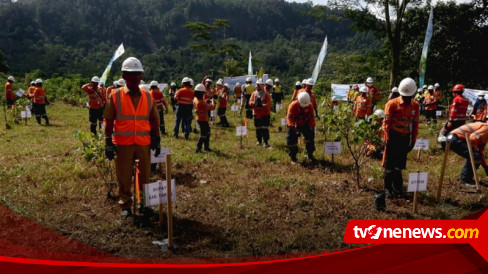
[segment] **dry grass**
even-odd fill
[[[336,156],[332,165],[330,156],[322,155],[323,137],[318,136],[316,156],[322,163],[315,167],[306,164],[290,165],[285,146],[285,133],[277,130],[278,118],[271,134],[272,150],[254,146],[254,126],[250,126],[250,135],[241,149],[234,128],[224,129],[213,127],[211,145],[217,152],[200,155],[194,153],[197,136],[193,133],[188,141],[163,136],[162,146],[172,148],[173,176],[177,181],[177,203],[174,210],[175,242],[179,247],[176,253],[160,251],[150,243],[167,237],[166,229],[160,230],[155,221],[144,227],[133,224],[132,220],[120,220],[118,204],[106,198],[108,189],[102,179],[96,177],[96,170],[77,153],[78,142],[73,136],[73,130],[88,131],[87,110],[57,103],[47,109],[53,126],[38,126],[32,118],[27,125],[16,125],[10,130],[0,129],[1,162],[0,175],[0,198],[3,205],[46,227],[78,241],[118,256],[137,258],[214,258],[255,256],[309,252],[348,247],[342,240],[346,223],[352,219],[455,219],[463,217],[488,205],[486,185],[478,195],[461,192],[457,184],[457,178],[464,161],[454,154],[450,154],[441,204],[434,201],[443,153],[436,148],[435,137],[430,135],[424,123],[421,127],[421,138],[430,138],[432,149],[416,161],[416,152],[409,155],[408,169],[404,174],[418,170],[429,172],[429,191],[419,194],[419,211],[414,215],[410,200],[388,200],[386,213],[374,211],[373,198],[375,189],[382,189],[380,161],[372,160],[363,168],[362,189],[356,188],[351,171],[351,163],[347,154]],[[173,113],[166,116],[167,129],[172,133]],[[229,112],[231,124],[237,125],[238,118]]]

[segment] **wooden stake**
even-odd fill
[[[476,190],[479,191],[479,183],[475,165],[474,160],[473,152],[471,144],[468,133],[465,133],[466,142],[468,147],[470,159],[474,175],[474,177],[476,185]]]
[[[444,177],[447,160],[447,156],[449,151],[450,146],[450,142],[446,142],[446,143],[443,160],[439,182],[438,184],[437,195],[436,199],[439,201],[440,199],[442,188],[443,181]]]
[[[167,154],[166,157],[166,177],[168,204],[167,202],[168,233],[168,248],[173,248],[173,230],[172,225],[173,227],[172,212],[172,199],[171,178],[171,154]]]
[[[417,157],[417,161],[419,161],[420,160],[421,150],[420,148],[418,151]]]
[[[163,205],[161,202],[158,207],[159,207],[159,220],[160,228],[162,229],[164,225],[163,212]],[[165,178],[163,174],[162,163],[160,163],[162,162],[158,163],[159,170],[159,174],[160,174],[162,181]]]
[[[417,179],[416,188],[414,192],[413,207],[414,214],[415,213],[417,213],[417,206],[418,190],[418,186],[419,182],[420,172],[421,171],[417,170]]]
[[[140,189],[139,176],[139,164],[140,160],[138,159],[136,159],[135,162],[135,171],[136,169],[135,176],[135,185],[136,189],[135,190],[137,199],[137,203],[140,203],[141,201]]]

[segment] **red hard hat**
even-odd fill
[[[357,84],[354,88],[354,90],[359,90],[359,86]]]
[[[464,90],[464,85],[460,84],[456,84],[453,88],[452,91],[455,92],[459,92],[459,91],[463,92]]]

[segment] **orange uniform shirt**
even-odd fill
[[[481,121],[485,121],[487,114],[487,103],[484,103],[477,108],[476,113],[474,113],[474,120]]]
[[[260,119],[271,114],[271,97],[269,93],[263,90],[264,91],[261,91],[262,95],[260,96],[262,105],[261,107],[257,107],[256,105],[256,101],[260,92],[256,91],[252,93],[249,104],[253,109],[253,113],[256,118]]]
[[[300,107],[300,103],[296,100],[291,103],[288,108],[286,121],[287,119],[287,124],[289,127],[302,126],[308,123],[313,129],[316,126],[313,106],[311,104],[308,106],[304,108]]]
[[[217,107],[221,109],[223,108],[227,108],[227,103],[230,97],[229,93],[222,90],[222,92],[221,92],[218,100],[219,102],[219,107]]]
[[[234,92],[234,96],[236,99],[240,99],[242,95],[242,87],[235,87],[233,91]]]
[[[467,133],[470,141],[474,149],[478,150],[482,157],[481,156],[482,165],[487,167],[487,165],[484,153],[484,148],[488,140],[488,123],[472,123],[461,126],[450,133],[455,134],[462,140],[466,140],[465,134]]]
[[[35,86],[31,86],[28,88],[27,97],[29,98],[33,98],[34,96],[34,92],[36,88]]]
[[[89,96],[89,108],[93,109],[97,109],[104,108],[106,101],[103,95],[103,91],[98,85],[96,89],[90,84],[92,83],[89,83],[82,86],[82,90],[86,92]]]
[[[385,106],[385,117],[382,126],[384,140],[387,142],[390,129],[404,134],[412,134],[412,139],[415,144],[418,132],[419,114],[419,104],[416,100],[412,99],[410,105],[406,105],[402,97],[398,97],[387,102]]]
[[[186,86],[177,91],[174,98],[178,105],[192,105],[193,103],[194,96],[194,92],[190,87],[186,87]]]
[[[452,103],[449,110],[450,111],[449,118],[449,119],[454,121],[463,120],[467,120],[467,109],[469,105],[469,101],[464,97],[461,95],[456,95],[453,99]]]
[[[424,100],[425,110],[435,110],[437,107],[437,101],[434,94],[430,94],[430,93],[424,97]]]
[[[434,91],[434,95],[438,102],[440,102],[442,98],[442,91],[439,89],[435,90]]]
[[[308,91],[310,97],[311,103],[312,104],[314,109],[317,109],[317,103],[315,93],[312,89],[309,93]],[[295,99],[292,98],[292,102],[293,100],[297,100],[298,96],[301,92],[307,92],[307,91],[304,87],[296,92],[296,97],[294,92]]]
[[[381,92],[379,90],[376,86],[372,85],[371,87],[368,87],[368,91],[372,99],[372,100],[376,102],[380,100],[381,96]]]
[[[195,97],[193,101],[193,105],[195,110],[196,116],[196,120],[204,122],[205,121],[209,121],[208,111],[215,109],[213,103],[208,105],[204,99],[199,99]]]
[[[367,115],[371,115],[372,109],[372,101],[369,97],[357,96],[354,102],[353,111],[356,117],[360,118],[364,118]]]
[[[36,87],[34,94],[33,103],[38,104],[46,104],[46,94],[45,90],[41,87]]]
[[[13,91],[12,84],[10,82],[6,82],[5,87],[5,93],[6,99],[12,99],[12,100],[16,99],[16,97]]]
[[[164,99],[164,94],[159,90],[161,89],[157,88],[155,89],[150,89],[150,92],[153,97],[158,110],[162,109],[163,107],[164,106],[166,110],[167,108],[167,104],[165,100]]]

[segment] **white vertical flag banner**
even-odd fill
[[[421,88],[424,84],[425,76],[426,72],[427,58],[429,44],[433,34],[433,7],[431,7],[426,34],[423,47],[420,64],[419,75],[419,85]]]
[[[318,57],[317,62],[312,75],[312,80],[313,78],[314,82],[318,82],[317,81],[323,62],[325,59],[327,52],[327,47],[328,43],[327,40],[327,36],[326,36],[320,52]]]
[[[248,75],[253,75],[252,60],[251,50],[249,53],[248,69]]]
[[[100,82],[106,83],[107,78],[112,66],[113,62],[126,52],[125,51],[124,47],[122,42],[115,52],[108,65],[103,73],[101,79],[100,77]]]

